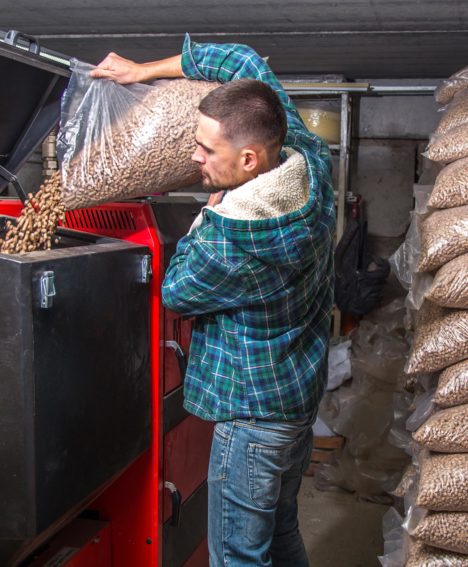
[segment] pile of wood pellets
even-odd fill
[[[58,244],[58,239],[55,235],[58,224],[65,219],[65,206],[63,202],[60,172],[58,171],[42,184],[39,190],[35,195],[29,193],[23,209],[16,223],[7,220],[5,237],[0,240],[0,252],[4,254],[18,254],[51,249],[53,241]]]

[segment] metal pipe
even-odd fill
[[[358,36],[367,35],[369,36],[374,35],[383,36],[401,35],[446,34],[464,34],[468,33],[468,29],[446,30],[433,30],[429,29],[427,30],[342,30],[320,31],[279,31],[239,32],[235,31],[221,32],[192,32],[190,35],[200,37],[267,37],[290,36],[317,36],[321,37],[326,36],[339,36],[354,35]],[[184,33],[178,32],[140,32],[136,33],[85,33],[63,34],[36,34],[35,37],[41,39],[103,39],[101,38],[120,39],[127,38],[131,39],[140,38],[153,38],[184,37]]]
[[[295,87],[288,83],[283,81],[282,84],[287,93],[297,96],[324,95],[336,95],[346,93],[365,95],[432,95],[437,87],[435,85],[423,86],[377,86],[370,84],[366,87],[355,87],[346,86],[340,88],[335,86],[329,89],[325,88],[309,87]]]

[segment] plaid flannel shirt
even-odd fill
[[[203,419],[219,421],[251,417],[278,421],[304,419],[316,412],[326,381],[328,341],[333,300],[333,261],[332,246],[335,223],[334,197],[330,177],[329,149],[321,140],[306,129],[293,104],[264,60],[248,46],[233,44],[199,44],[191,41],[187,34],[183,47],[182,64],[184,75],[191,79],[225,82],[241,78],[253,78],[267,83],[277,92],[287,112],[288,130],[285,145],[299,151],[306,159],[311,196],[301,209],[276,218],[260,220],[237,220],[220,215],[209,209],[203,209],[203,221],[197,229],[181,239],[165,275],[162,290],[163,303],[169,308],[182,314],[196,315],[184,388],[184,408]]]

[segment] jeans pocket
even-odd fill
[[[232,425],[228,422],[219,422],[215,425],[211,448],[208,475],[208,482],[221,481],[226,478],[231,441],[231,435]]]
[[[290,461],[289,457],[297,445],[297,440],[286,445],[275,447],[262,445],[254,443],[249,443],[248,448],[248,474],[250,498],[260,509],[267,509],[275,507],[278,501],[281,489],[282,475],[290,466]]]
[[[230,434],[232,427],[232,426],[230,422],[216,422],[214,429],[214,435],[218,437],[223,440],[227,440],[230,438]]]

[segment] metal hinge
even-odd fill
[[[53,298],[56,294],[55,284],[54,279],[54,271],[46,271],[41,275],[40,280],[40,308],[51,308],[53,305]]]
[[[151,257],[151,255],[144,255],[142,259],[141,266],[141,280],[139,280],[143,283],[149,283],[150,280],[152,276]]]

